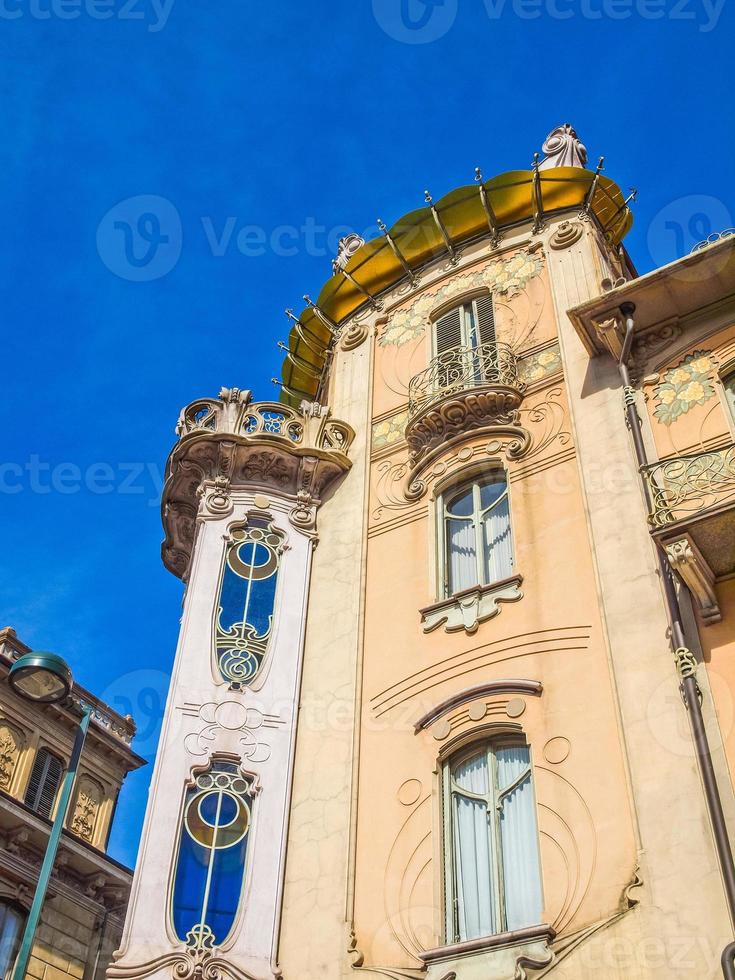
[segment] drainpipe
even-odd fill
[[[698,765],[704,788],[706,803],[710,818],[731,921],[735,924],[735,867],[702,711],[700,690],[696,678],[697,662],[687,645],[680,607],[674,581],[674,574],[668,559],[657,549],[675,658],[681,681],[680,691],[689,715]],[[632,435],[639,472],[641,476],[648,461],[635,401],[635,390],[631,384],[627,363],[633,341],[635,304],[625,303],[619,308],[626,321],[625,337],[619,363],[619,370],[623,386],[626,417]],[[735,980],[735,940],[724,949],[721,960],[723,974],[726,980]],[[648,484],[643,481],[647,504],[651,504]]]

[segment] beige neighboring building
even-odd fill
[[[27,975],[35,980],[96,980],[102,976],[118,942],[131,885],[131,871],[106,855],[107,842],[120,788],[126,774],[145,763],[129,747],[136,729],[130,716],[125,719],[77,684],[72,697],[92,707],[92,719],[70,805],[69,815],[41,916]],[[5,980],[11,976],[50,830],[61,780],[72,749],[78,720],[61,705],[35,705],[17,696],[6,681],[12,663],[31,649],[19,640],[13,628],[0,629],[0,973]]]
[[[107,976],[116,980],[348,980],[521,980],[525,978],[655,980],[718,977],[722,951],[732,941],[735,880],[732,864],[735,665],[735,236],[716,241],[671,265],[639,278],[622,244],[633,218],[619,188],[603,172],[586,169],[587,153],[570,125],[552,132],[533,168],[476,181],[405,216],[372,240],[343,239],[331,278],[291,325],[280,404],[255,402],[236,387],[190,404],[181,415],[163,494],[164,564],[186,583],[180,639],[124,935]]]

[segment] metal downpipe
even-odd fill
[[[659,550],[658,559],[663,581],[667,610],[671,628],[671,639],[682,678],[681,692],[690,717],[697,760],[704,788],[706,803],[710,818],[731,921],[735,925],[735,865],[715,773],[700,700],[701,694],[693,669],[689,663],[683,671],[679,654],[692,656],[688,648],[671,566]],[[624,389],[625,410],[634,445],[638,467],[641,474],[648,461],[627,364],[633,339],[635,304],[625,303],[619,307],[626,321],[626,330],[619,362],[619,370]],[[726,980],[735,980],[735,940],[723,949],[721,960],[722,971]],[[644,493],[650,505],[650,497],[647,484],[643,481]]]

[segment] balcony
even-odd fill
[[[654,536],[667,553],[671,562],[693,591],[706,622],[716,622],[719,618],[713,586],[716,579],[735,571],[735,444],[724,448],[703,453],[682,455],[654,463],[644,468],[643,473],[650,499],[649,522]]]
[[[163,519],[166,536],[163,547],[163,563],[178,576],[185,576],[191,557],[197,519],[205,516],[226,518],[232,509],[231,491],[239,489],[261,489],[293,501],[295,506],[293,521],[305,530],[312,526],[314,511],[329,489],[351,466],[347,453],[355,434],[349,425],[331,417],[328,409],[316,403],[303,402],[298,410],[280,403],[250,401],[250,392],[238,389],[222,389],[219,397],[196,400],[181,411],[176,430],[179,439],[168,460],[162,501]]]
[[[412,459],[416,460],[446,440],[462,432],[482,428],[490,424],[514,423],[526,386],[519,378],[517,357],[508,344],[496,343],[472,347],[458,347],[444,352],[434,358],[426,369],[410,380],[406,436]]]

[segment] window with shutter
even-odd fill
[[[463,307],[458,307],[438,319],[435,324],[435,335],[436,341],[435,346],[436,354],[440,355],[449,350],[463,346]]]
[[[488,294],[479,297],[473,301],[474,315],[478,337],[478,345],[491,344],[496,343],[493,301],[492,295]]]
[[[46,749],[41,749],[35,758],[25,796],[25,804],[44,817],[50,818],[63,773],[63,764],[61,760]]]
[[[18,905],[2,900],[0,904],[0,976],[7,979],[11,976],[19,948],[25,923],[25,913]]]

